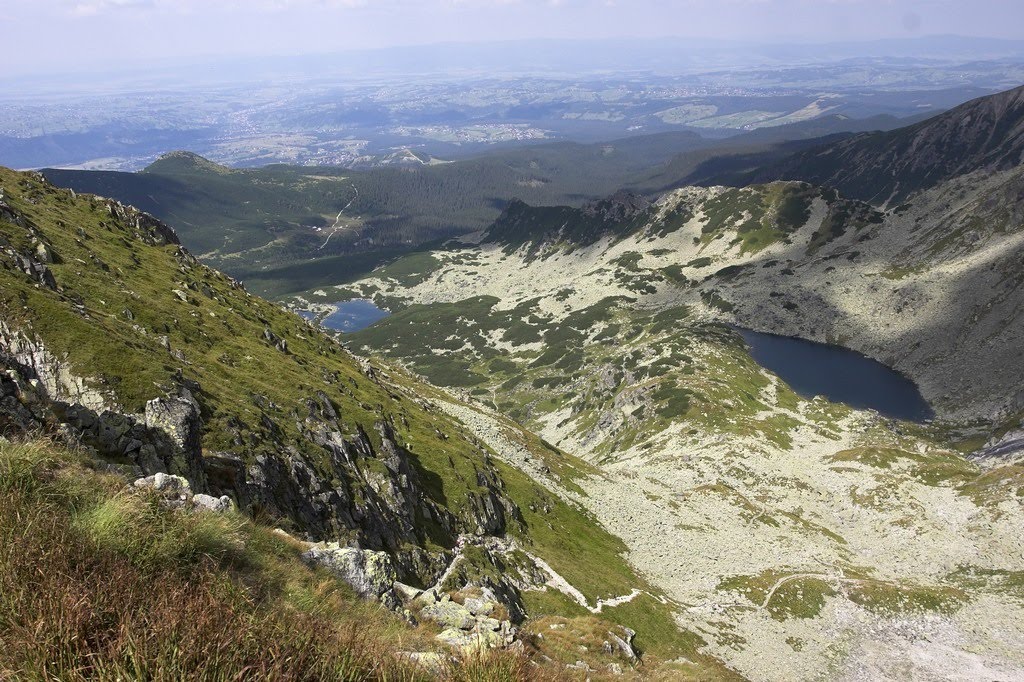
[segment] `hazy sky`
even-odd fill
[[[298,54],[437,42],[469,42],[534,38],[582,38],[671,36],[772,41],[831,41],[955,33],[965,35],[1024,39],[1024,0],[0,0],[0,28],[5,50],[1,70],[10,76],[39,71],[74,70],[115,60],[131,66],[152,58],[230,54]]]

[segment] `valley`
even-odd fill
[[[303,308],[354,297],[371,300],[392,314],[341,339],[356,352],[379,354],[450,390],[488,420],[507,414],[559,448],[600,468],[601,474],[580,478],[578,501],[627,544],[630,563],[678,604],[677,621],[709,643],[705,649],[750,679],[972,678],[975,674],[1014,679],[1022,675],[1020,600],[1010,586],[1023,569],[1017,454],[977,460],[969,454],[1017,427],[1024,413],[1019,396],[1021,331],[1019,166],[1006,170],[976,170],[924,190],[889,210],[798,182],[777,182],[743,188],[689,187],[669,192],[654,203],[624,193],[579,209],[511,204],[492,227],[404,263],[402,259],[354,283],[316,289],[291,300]],[[880,360],[913,380],[935,412],[935,421],[917,424],[799,394],[755,362],[743,338],[728,325],[841,345]],[[912,659],[882,655],[882,651],[914,651]]]
[[[320,56],[315,79],[305,59],[275,61],[275,74],[290,81],[188,78],[137,101],[132,79],[111,82],[105,104],[82,89],[43,102],[0,108],[0,157],[47,155],[72,168],[0,172],[0,634],[0,679],[270,679],[425,682],[605,680],[800,682],[1024,680],[1024,96],[1021,43],[940,36],[859,44],[632,43],[620,63],[589,40],[398,48]],[[264,72],[246,58],[219,68]],[[58,109],[85,102],[74,121]],[[49,116],[71,128],[46,133]]]

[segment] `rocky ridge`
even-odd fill
[[[994,172],[1012,169],[1024,162],[1024,86],[1008,91],[976,99],[920,123],[893,131],[864,133],[830,144],[809,149],[755,173],[752,180],[757,183],[772,180],[802,180],[837,189],[847,196],[880,205],[894,207],[919,192],[933,188],[958,177],[981,171]]]

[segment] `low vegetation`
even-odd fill
[[[425,650],[430,634],[411,629],[380,606],[360,601],[336,579],[305,566],[299,559],[300,545],[291,539],[235,514],[189,513],[164,509],[155,496],[128,491],[122,478],[97,471],[87,459],[42,441],[0,445],[0,630],[4,633],[0,656],[0,679],[118,680],[129,679],[169,680],[186,679],[227,680],[415,680],[427,677],[400,656],[401,651]]]

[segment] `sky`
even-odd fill
[[[232,55],[293,55],[444,42],[480,42],[542,38],[586,39],[675,37],[774,42],[828,42],[945,34],[1024,39],[1024,0],[0,0],[0,35],[4,36],[4,55],[0,75],[15,76],[40,72],[71,72],[169,59]]]

